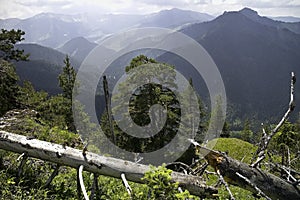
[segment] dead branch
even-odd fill
[[[205,157],[209,164],[211,166],[223,176],[225,181],[230,184],[243,188],[257,194],[257,190],[247,183],[247,181],[236,174],[241,175],[251,181],[252,184],[257,186],[264,194],[272,199],[277,199],[281,200],[290,199],[300,199],[300,192],[293,184],[270,173],[250,166],[245,163],[239,161],[232,158],[228,156],[224,153],[215,151],[201,146],[200,144],[196,142],[191,140],[192,144],[193,144],[198,148],[200,153]]]
[[[57,177],[59,170],[60,166],[61,165],[57,164],[54,170],[51,175],[46,182],[44,188],[46,188],[50,185],[52,181],[55,177],[56,175]]]
[[[18,153],[22,153],[26,152],[28,156],[59,164],[61,165],[68,166],[78,169],[82,165],[86,171],[97,174],[120,178],[122,173],[125,173],[127,180],[139,183],[145,183],[141,179],[146,172],[150,170],[149,166],[110,157],[101,156],[87,151],[84,157],[82,151],[70,147],[34,139],[29,140],[24,136],[2,131],[0,131],[0,148],[6,150]],[[188,190],[191,194],[202,197],[210,197],[215,198],[218,191],[215,187],[207,186],[200,176],[185,175],[181,173],[172,172],[171,176],[173,182],[178,182],[180,187]]]
[[[85,200],[89,200],[89,198],[86,191],[83,180],[82,173],[84,166],[82,165],[80,165],[78,171],[78,177],[80,185],[81,190],[84,196],[84,198]]]
[[[206,161],[202,166],[196,169],[194,173],[200,176],[205,172],[207,167],[208,167],[208,163]]]
[[[273,200],[266,195],[255,185],[247,178],[237,172],[236,173],[239,177],[243,179],[251,186],[257,191],[257,195],[259,195],[267,199],[268,200]]]
[[[196,175],[191,167],[184,163],[180,162],[174,162],[166,164],[167,169],[168,167],[172,166],[176,167],[176,170],[174,171],[177,171],[181,169],[186,174]]]
[[[257,167],[261,161],[265,158],[265,152],[271,140],[276,133],[277,133],[279,129],[287,119],[290,114],[294,109],[295,108],[294,97],[294,86],[296,82],[296,78],[294,72],[292,72],[291,75],[290,94],[290,100],[289,105],[287,110],[282,118],[276,126],[271,132],[269,135],[266,134],[264,129],[263,128],[264,135],[261,140],[259,147],[259,148],[256,153],[257,158],[255,162],[251,164],[251,167]]]
[[[19,161],[27,154],[23,153],[17,158],[17,161]]]
[[[272,170],[275,170],[279,172],[283,172],[282,171],[286,173],[288,177],[290,177],[292,179],[292,183],[296,182],[298,180],[294,177],[296,176],[300,177],[300,172],[298,172],[294,170],[283,165],[281,165],[277,163],[267,162],[268,163],[264,163],[264,165],[268,166],[268,165],[272,167]],[[288,179],[287,181],[289,181]]]
[[[77,171],[77,198],[80,199],[81,199],[81,189],[79,177],[79,169],[75,170]]]
[[[121,177],[122,181],[129,195],[130,196],[131,196],[132,190],[127,180],[126,179],[124,172],[123,174],[122,172]]]
[[[287,145],[287,150],[288,156],[287,154],[288,158],[288,167],[287,165],[288,169],[288,173],[287,171],[288,175],[287,179],[289,182],[290,178],[293,178],[293,176],[291,176],[290,170],[291,172],[290,168],[291,170],[291,165],[290,152],[289,148]]]
[[[97,193],[98,190],[99,192],[98,183],[98,175],[94,173],[93,176],[94,176],[91,192],[90,199],[94,199],[94,197]]]
[[[20,160],[22,158],[21,162],[18,168],[18,170],[16,182],[18,183],[22,174],[24,166],[25,165],[28,158],[28,157],[27,153],[22,153],[18,158],[17,160]]]
[[[224,179],[222,175],[218,169],[217,168],[216,173],[218,176],[222,184],[224,185],[230,196],[230,198],[231,200],[235,200],[235,199],[227,183]]]

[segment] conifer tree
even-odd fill
[[[59,85],[63,91],[63,96],[66,98],[71,100],[72,98],[72,93],[75,85],[76,73],[75,69],[71,65],[70,60],[68,55],[67,55],[64,61],[65,66],[63,68],[63,72],[59,75],[58,80],[59,78]]]
[[[163,113],[160,112],[150,113],[150,107],[156,104],[162,105],[166,111],[167,109],[167,120],[160,132],[153,136],[146,138],[139,138],[133,137],[121,131],[114,121],[115,132],[118,146],[129,151],[140,152],[146,152],[155,150],[161,148],[171,140],[176,134],[180,119],[180,109],[175,94],[171,91],[176,88],[175,81],[176,74],[173,66],[161,63],[159,63],[153,59],[147,57],[143,55],[140,55],[133,59],[129,65],[125,69],[126,73],[131,77],[119,85],[118,86],[118,91],[123,91],[128,89],[128,85],[133,85],[137,83],[142,79],[145,84],[137,88],[131,95],[129,105],[129,112],[122,110],[122,107],[129,102],[124,102],[125,97],[123,92],[118,93],[114,98],[115,105],[118,105],[113,108],[115,113],[118,113],[120,118],[130,115],[130,117],[136,125],[143,127],[151,123],[157,128]],[[137,69],[139,67],[143,67],[142,72],[144,76],[137,75],[133,69]],[[152,64],[158,70],[149,70],[148,65],[144,64]],[[108,122],[102,116],[102,127],[104,124],[104,130]],[[156,84],[154,80],[164,81],[165,85]],[[113,136],[107,135],[110,139]]]
[[[25,39],[22,37],[25,33],[20,30],[15,30],[13,29],[9,31],[4,29],[2,29],[0,33],[0,95],[0,116],[2,116],[5,112],[9,110],[17,107],[17,100],[16,100],[18,92],[19,87],[17,83],[19,78],[16,73],[15,66],[9,61],[13,61],[27,60],[29,55],[24,55],[24,51],[22,50],[15,49],[15,44]]]
[[[15,29],[9,30],[1,29],[0,36],[0,58],[9,61],[13,60],[17,61],[24,60],[22,61],[28,60],[29,54],[24,55],[24,50],[15,49],[15,44],[24,40],[23,35],[25,35],[25,32],[20,30],[13,30]]]
[[[63,95],[64,99],[64,105],[68,108],[62,110],[66,111],[65,112],[64,114],[68,130],[75,132],[76,130],[74,123],[74,120],[72,110],[72,97],[73,91],[75,91],[77,87],[75,83],[76,77],[76,73],[75,69],[71,66],[70,60],[68,55],[67,55],[64,61],[65,67],[64,65],[62,73],[59,75],[58,79],[59,81],[59,85],[63,91],[62,97]]]

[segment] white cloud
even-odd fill
[[[68,0],[50,0],[52,1],[46,0],[25,0],[27,1],[21,0],[15,0],[16,3],[24,6],[34,6],[38,7],[53,6],[64,6],[72,3],[72,1]]]
[[[69,14],[86,13],[119,13],[138,14],[154,12],[164,9],[169,9],[174,7],[198,11],[216,15],[222,14],[225,11],[229,11],[242,9],[244,7],[248,7],[252,8],[262,15],[270,15],[274,16],[279,15],[289,15],[300,16],[300,0],[221,0],[100,0],[24,0],[0,0],[0,18],[11,18],[13,17],[24,18],[32,16],[42,12],[49,12]]]

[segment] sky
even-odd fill
[[[0,19],[13,18],[26,18],[31,17],[42,12],[55,13],[62,14],[99,13],[103,14],[108,13],[143,14],[156,12],[167,9],[176,8],[198,11],[216,16],[220,15],[225,11],[236,11],[246,7],[256,10],[260,15],[267,16],[291,16],[300,17],[300,0],[0,0]]]

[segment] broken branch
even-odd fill
[[[131,196],[132,190],[128,182],[127,181],[124,173],[122,173],[121,176],[122,181],[129,195],[130,196]]]
[[[146,172],[150,170],[149,166],[110,157],[101,156],[87,151],[85,156],[83,156],[82,151],[77,149],[35,139],[29,140],[24,136],[11,133],[4,131],[0,131],[0,148],[6,150],[18,153],[22,153],[26,152],[28,156],[56,163],[62,165],[69,166],[78,169],[79,166],[84,166],[85,171],[89,171],[89,172],[113,177],[120,178],[122,173],[125,173],[127,180],[139,183],[143,183],[145,182],[141,179]],[[207,186],[200,176],[185,175],[181,173],[172,172],[171,176],[172,178],[172,182],[178,182],[180,187],[188,190],[191,194],[203,197],[210,197],[214,198],[218,191],[215,187]]]
[[[199,149],[199,151],[205,158],[212,167],[223,176],[227,183],[231,184],[250,191],[257,194],[257,190],[247,183],[244,178],[242,178],[236,174],[241,175],[249,180],[251,180],[252,184],[257,186],[264,194],[272,199],[278,199],[282,200],[289,199],[300,199],[300,192],[293,184],[270,173],[250,166],[245,163],[239,161],[232,158],[228,156],[224,153],[219,152],[203,147],[198,143],[192,140],[190,141]]]
[[[83,180],[82,173],[84,167],[82,166],[84,165],[80,165],[78,171],[78,177],[82,193],[83,193],[85,200],[89,200],[89,198],[86,191]]]
[[[289,105],[287,110],[282,118],[276,126],[267,137],[263,137],[260,144],[259,148],[256,153],[257,158],[255,162],[251,164],[251,167],[257,167],[260,162],[265,158],[265,152],[270,142],[273,137],[278,131],[279,129],[287,119],[290,114],[294,109],[295,108],[294,97],[294,87],[296,80],[296,78],[294,72],[291,72],[291,76],[290,93],[290,100]],[[266,136],[266,134],[264,130],[263,128],[264,136]]]

